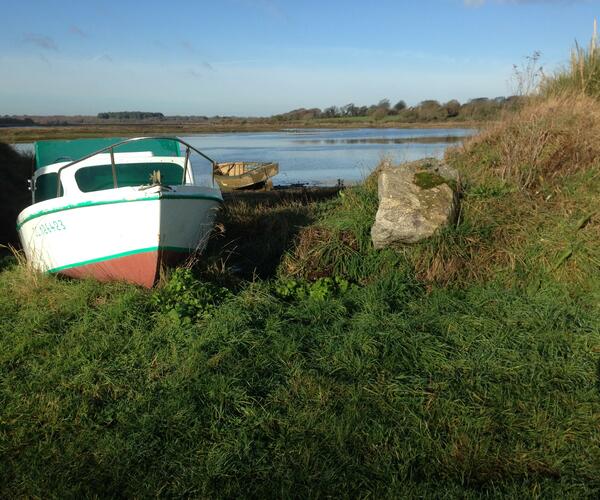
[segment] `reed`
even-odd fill
[[[594,20],[593,33],[590,41],[587,47],[581,46],[576,42],[571,52],[570,61],[569,65],[543,81],[541,85],[541,93],[545,96],[551,96],[562,95],[566,93],[578,93],[587,95],[596,98],[600,98],[600,51],[598,46],[597,27],[597,20]]]

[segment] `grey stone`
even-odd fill
[[[455,221],[458,213],[458,202],[457,187],[460,182],[458,172],[444,163],[434,158],[426,159],[394,166],[388,163],[381,166],[378,172],[378,189],[379,205],[374,225],[371,230],[371,236],[375,248],[379,249],[418,242],[433,235],[440,228]]]

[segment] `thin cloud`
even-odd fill
[[[105,54],[100,54],[91,59],[95,62],[98,62],[113,63],[114,61],[112,57],[108,54],[104,53]]]
[[[193,54],[197,55],[199,52],[193,44],[187,40],[183,40],[180,44],[184,49]]]
[[[180,42],[180,44],[184,49],[195,56],[200,56],[201,54],[200,50],[197,49],[192,43],[187,40],[184,40]],[[201,64],[205,69],[212,71],[214,70],[213,66],[210,63],[206,61],[202,61]]]
[[[50,37],[38,34],[32,33],[25,33],[22,40],[26,43],[31,44],[39,48],[46,50],[59,51],[58,47],[54,40]]]
[[[79,27],[75,25],[71,25],[69,28],[69,33],[78,36],[82,38],[87,38],[88,34],[83,30]]]
[[[190,69],[185,72],[185,74],[186,76],[197,79],[202,78],[202,73],[194,69]]]
[[[48,58],[43,54],[39,52],[38,57],[43,63],[49,67],[53,66],[52,65]]]

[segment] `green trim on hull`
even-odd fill
[[[164,193],[162,193],[154,196],[134,199],[125,199],[101,201],[89,201],[41,211],[30,215],[21,222],[16,225],[17,232],[26,223],[33,219],[54,213],[73,209],[121,203],[152,201],[163,199],[200,199],[216,201],[222,204],[223,200],[220,197],[204,195],[191,195]]]
[[[47,270],[48,273],[56,273],[64,270],[114,259],[144,253],[163,250],[184,253],[190,253],[194,251],[194,249],[180,247],[162,246],[153,246],[110,255],[66,265]]]

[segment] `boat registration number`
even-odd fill
[[[36,236],[41,236],[60,231],[66,230],[66,226],[64,224],[62,220],[59,219],[39,224],[36,228]]]

